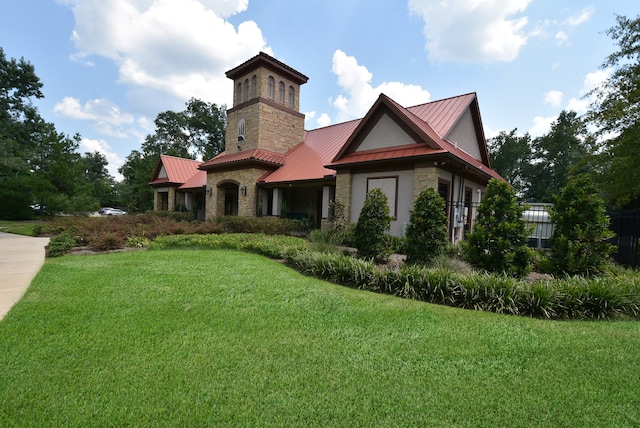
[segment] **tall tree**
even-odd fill
[[[575,171],[578,164],[589,151],[590,137],[584,122],[572,111],[562,111],[552,125],[549,133],[535,139],[532,144],[533,154],[529,176],[531,185],[525,194],[525,199],[543,202],[553,202],[553,196],[567,185],[570,175]]]
[[[490,158],[492,168],[496,171],[512,185],[519,197],[523,197],[525,193],[531,185],[530,170],[532,154],[531,141],[530,134],[518,135],[517,128],[509,132],[501,131],[499,135],[489,140]]]
[[[69,212],[88,211],[95,208],[96,202],[91,196],[84,177],[80,154],[77,152],[79,136],[70,138],[58,132],[53,124],[43,121],[33,103],[34,99],[43,98],[41,82],[35,73],[34,67],[23,59],[18,60],[6,58],[4,52],[0,47],[0,198],[3,202],[0,206],[0,218],[15,219],[27,218],[32,215],[31,205],[35,205],[50,212]]]
[[[606,32],[618,46],[618,50],[608,56],[602,64],[602,68],[612,71],[610,77],[601,85],[589,94],[594,100],[586,117],[599,129],[600,143],[595,151],[596,172],[600,186],[604,191],[606,199],[621,207],[640,207],[640,152],[637,145],[640,140],[640,16],[632,19],[622,16],[616,16],[617,24]]]
[[[156,126],[156,133],[148,135],[139,150],[134,150],[127,158],[124,164],[119,170],[124,177],[120,187],[123,196],[132,211],[143,211],[153,209],[153,193],[148,184],[151,179],[156,165],[161,154],[193,159],[200,158],[207,160],[224,150],[224,138],[226,127],[226,107],[192,98],[186,104],[186,109],[181,112],[167,111],[159,113],[154,122]]]

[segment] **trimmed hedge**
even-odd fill
[[[575,277],[557,280],[528,282],[503,275],[479,274],[461,274],[441,269],[431,269],[419,266],[406,265],[396,270],[382,269],[372,262],[338,254],[319,253],[303,250],[286,253],[286,259],[290,265],[303,273],[345,286],[438,304],[462,308],[547,319],[611,319],[640,318],[640,280],[635,275],[623,278],[605,277],[590,279]]]
[[[275,259],[280,259],[285,257],[289,252],[296,251],[301,251],[305,249],[307,245],[307,241],[301,238],[279,235],[271,235],[248,233],[239,233],[237,234],[203,235],[183,235],[161,236],[157,237],[149,246],[150,249],[196,248],[217,249],[227,249],[245,251],[258,254]]]

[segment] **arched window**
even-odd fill
[[[239,145],[239,150],[240,148],[240,143],[244,141],[245,139],[245,119],[241,118],[238,123],[238,137],[237,137]]]
[[[257,77],[258,76],[254,75],[252,77],[252,84],[251,82],[252,88],[252,98],[256,98],[257,96]]]
[[[236,104],[240,104],[242,101],[242,85],[239,81],[238,83],[237,86],[237,97]]]
[[[292,87],[294,86],[289,86],[288,101],[289,106],[290,108],[294,108],[295,98],[295,89]]]
[[[284,104],[285,100],[285,85],[281,80],[279,83],[279,102],[283,104]]]
[[[249,95],[249,80],[247,79],[245,79],[244,84],[244,101],[248,101]]]
[[[275,97],[275,79],[271,76],[269,76],[268,79],[268,96],[270,99],[274,99]]]

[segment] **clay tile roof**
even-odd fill
[[[266,150],[260,149],[256,149],[228,154],[224,152],[210,160],[200,165],[200,169],[205,170],[213,168],[217,166],[244,163],[261,163],[277,167],[283,165],[285,162],[285,156],[281,154]]]
[[[202,162],[196,160],[164,155],[160,155],[160,158],[156,167],[153,178],[149,185],[173,184],[182,185],[192,178],[197,171]],[[166,176],[158,177],[163,167],[166,174]]]

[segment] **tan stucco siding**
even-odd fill
[[[391,223],[391,234],[395,236],[402,236],[403,230],[403,225],[408,223],[410,218],[410,211],[413,205],[414,170],[402,170],[400,171],[389,171],[374,173],[359,173],[353,175],[352,184],[350,221],[355,223],[358,219],[366,198],[367,186],[370,179],[377,179],[391,177],[397,177],[396,206],[396,217]]]
[[[482,160],[473,120],[470,110],[467,110],[453,129],[447,134],[446,139],[460,148],[478,160]]]
[[[359,146],[356,151],[360,151],[384,148],[413,144],[416,142],[403,130],[398,125],[389,115],[384,114],[365,138]]]

